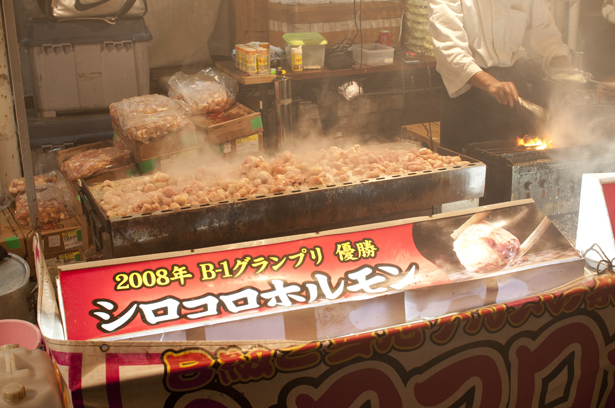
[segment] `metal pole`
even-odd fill
[[[274,79],[275,93],[276,121],[277,147],[278,151],[287,149],[292,143],[292,106],[291,83],[290,78],[282,76]]]
[[[2,0],[2,9],[11,80],[13,92],[13,97],[22,163],[25,180],[30,220],[30,226],[32,230],[36,230],[40,229],[39,217],[36,199],[36,195],[34,181],[34,175],[27,122],[20,62],[19,49],[15,19],[13,0]]]
[[[575,1],[571,1],[569,5],[568,30],[568,40],[567,44],[569,48],[573,51],[578,51],[578,28],[579,24],[581,1],[577,0]]]
[[[22,175],[18,138],[16,128],[11,85],[9,80],[10,76],[6,46],[6,38],[4,32],[4,25],[0,19],[1,30],[0,43],[0,182],[1,186],[6,186],[10,180],[21,177]]]

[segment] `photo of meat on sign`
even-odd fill
[[[485,220],[492,211],[486,211],[475,214],[451,234],[453,241],[453,249],[462,265],[470,272],[485,273],[504,269],[515,264],[515,262],[525,255],[528,251],[537,241],[551,223],[546,216],[522,244],[517,237],[507,230]]]
[[[488,272],[501,269],[509,265],[516,257],[519,252],[521,243],[519,239],[506,230],[484,221],[481,221],[466,228],[453,243],[453,248],[462,265],[469,271],[482,272]]]
[[[579,256],[566,239],[546,215],[533,202],[519,205],[496,205],[478,208],[478,212],[467,211],[464,215],[461,211],[458,215],[416,222],[413,226],[412,236],[413,242],[422,256],[445,273],[451,282],[459,282],[496,276],[558,262],[563,258]]]

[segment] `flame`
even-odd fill
[[[530,149],[537,150],[541,150],[555,147],[552,141],[546,141],[539,137],[531,137],[526,135],[524,138],[517,137],[517,146],[523,146]]]

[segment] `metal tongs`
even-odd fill
[[[544,123],[547,119],[547,115],[544,109],[540,106],[530,102],[518,96],[518,105],[532,114],[539,122]]]
[[[588,83],[589,82],[596,84],[600,86],[606,87],[611,89],[615,89],[615,85],[611,83],[607,83],[598,81],[592,79],[588,79]]]

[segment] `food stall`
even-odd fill
[[[500,204],[460,212],[197,250],[126,258],[60,267],[59,275],[51,275],[44,262],[36,261],[41,286],[39,320],[45,339],[75,406],[87,406],[101,400],[110,406],[138,406],[144,403],[178,406],[218,403],[222,406],[322,406],[370,402],[390,405],[451,403],[476,399],[499,405],[513,401],[522,407],[541,395],[544,401],[605,401],[602,376],[609,375],[608,315],[613,306],[608,294],[613,284],[610,274],[585,276],[584,261],[530,199],[520,203]],[[511,252],[493,251],[497,259],[465,252],[480,246],[475,235],[487,224]]]
[[[52,358],[66,407],[159,407],[484,406],[609,406],[613,404],[613,290],[615,284],[608,258],[591,268],[556,220],[559,216],[578,213],[582,173],[612,171],[604,150],[594,144],[579,147],[542,149],[503,143],[469,145],[464,152],[449,151],[430,140],[401,138],[379,144],[354,144],[313,138],[302,144],[288,135],[280,136],[282,110],[293,100],[276,98],[274,121],[268,121],[267,95],[281,75],[270,70],[258,77],[258,58],[254,67],[231,61],[189,74],[179,71],[167,77],[168,92],[117,97],[108,107],[113,137],[53,153],[58,170],[33,176],[31,169],[8,186],[16,201],[11,225],[19,230],[9,244],[22,246],[38,288],[37,319],[46,350]],[[322,66],[312,71],[290,72],[286,79],[319,80],[327,73],[344,77],[400,73],[402,79],[428,70],[430,91],[434,64],[426,31],[426,5],[419,1],[365,3],[366,32],[372,43],[381,31],[391,31],[421,60],[395,60],[401,67],[360,65],[334,71]],[[313,22],[300,10],[305,6],[330,23],[323,34],[344,38],[345,27],[339,20],[353,9],[350,3],[332,5],[340,14],[324,13],[320,6],[283,3],[268,3],[276,36]],[[241,88],[258,84],[261,109],[252,109],[241,98]],[[241,54],[258,55],[262,42]],[[20,138],[27,145],[28,131],[21,123]],[[401,24],[395,17],[398,10],[408,19]],[[377,24],[393,24],[392,30],[383,30]],[[139,35],[139,47],[151,37]],[[23,109],[16,91],[16,111]]]

